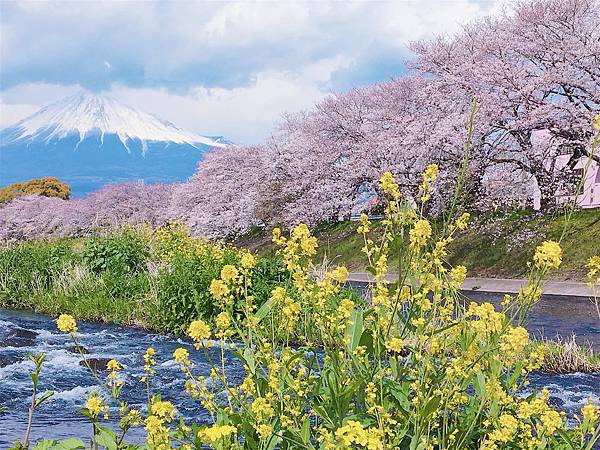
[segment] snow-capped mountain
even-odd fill
[[[37,112],[0,132],[0,186],[41,176],[56,176],[71,184],[74,195],[82,195],[107,183],[141,179],[150,182],[170,182],[183,180],[192,174],[198,161],[206,150],[225,145],[221,138],[211,138],[184,130],[171,123],[125,105],[110,97],[83,92],[44,107]]]

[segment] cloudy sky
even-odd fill
[[[8,126],[46,104],[83,89],[105,93],[192,131],[208,135],[222,135],[237,142],[257,142],[266,137],[284,112],[307,108],[332,91],[342,91],[405,74],[404,64],[411,56],[407,46],[409,42],[443,33],[453,33],[464,23],[485,15],[499,13],[507,4],[507,0],[437,0],[346,2],[339,1],[285,2],[115,1],[65,2],[0,0],[0,127]]]

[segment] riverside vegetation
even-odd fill
[[[143,227],[130,227],[82,238],[22,242],[0,249],[0,306],[7,308],[25,308],[54,315],[65,311],[83,320],[133,325],[160,331],[179,331],[190,316],[209,320],[214,316],[217,306],[209,291],[211,280],[218,276],[223,266],[238,263],[247,252],[230,246],[212,243],[189,236],[184,225],[172,224],[153,230]],[[260,303],[266,299],[274,285],[285,277],[285,271],[278,257],[260,258],[254,270],[249,291]]]
[[[531,262],[528,284],[517,296],[506,296],[499,311],[489,303],[465,305],[457,292],[467,273],[465,266],[450,267],[444,262],[448,246],[455,234],[468,226],[469,214],[458,214],[437,229],[424,217],[422,205],[427,202],[438,170],[433,164],[426,169],[420,188],[421,207],[415,209],[404,200],[393,176],[386,172],[379,183],[388,198],[382,232],[377,243],[369,237],[372,225],[363,215],[358,229],[375,283],[368,305],[346,295],[343,288],[349,271],[339,266],[316,278],[312,260],[319,246],[305,225],[296,226],[287,237],[277,228],[272,234],[283,269],[273,284],[264,283],[267,299],[259,306],[261,262],[247,252],[198,244],[203,259],[217,251],[212,278],[206,285],[214,320],[202,319],[199,311],[188,311],[179,320],[188,322],[187,333],[212,366],[210,373],[198,373],[186,348],[179,348],[171,355],[159,355],[148,347],[140,389],[148,389],[147,412],[130,408],[121,394],[120,362],[110,361],[108,375],[95,374],[100,388],[89,397],[82,411],[93,423],[90,448],[125,449],[143,448],[154,449],[244,448],[253,449],[443,449],[592,449],[600,438],[599,407],[589,402],[571,422],[548,403],[548,390],[523,395],[529,374],[542,365],[546,346],[532,343],[524,326],[529,311],[540,300],[542,279],[561,264],[562,252],[558,241],[546,241],[538,246]],[[188,423],[151,385],[158,358],[170,357],[180,366],[186,392],[211,414],[212,424]],[[89,272],[112,273],[104,261],[97,257],[105,241],[94,237],[79,253]],[[152,251],[162,254],[175,267],[171,254],[184,233],[168,233]],[[74,438],[62,441],[40,440],[33,448],[85,449],[84,441]],[[61,313],[56,324],[81,348],[75,317]],[[224,363],[226,351],[232,353],[244,364],[245,376],[240,384]],[[138,259],[122,254],[116,267],[134,277],[143,266]],[[131,427],[145,427],[147,439],[143,445],[125,443]],[[109,410],[121,418],[118,433],[101,425]],[[600,260],[589,260],[590,283],[598,283]],[[39,376],[43,361],[40,356],[33,375],[34,385]],[[387,281],[386,275],[392,268],[398,275],[396,283]],[[44,395],[32,401],[31,418]],[[207,350],[217,344],[220,358]],[[28,447],[27,437],[14,448]],[[392,260],[389,248],[399,248]],[[133,239],[127,233],[119,239]]]

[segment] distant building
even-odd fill
[[[577,204],[582,208],[596,208],[600,207],[600,165],[596,162],[592,160],[590,164],[582,190],[577,199]],[[581,178],[584,174],[585,168],[588,163],[588,158],[581,158],[574,169],[577,176]],[[568,163],[570,155],[562,155],[557,158],[556,165],[557,170],[562,170]],[[538,210],[540,207],[540,191],[536,184],[533,194],[534,209]],[[559,203],[564,203],[575,198],[571,195],[562,195],[557,192],[557,199]]]

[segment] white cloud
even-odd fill
[[[135,89],[122,86],[113,86],[110,94],[128,104],[167,119],[181,127],[207,135],[222,135],[235,142],[252,143],[260,142],[267,137],[284,113],[309,108],[328,94],[328,90],[323,88],[321,84],[325,79],[325,69],[312,66],[306,70],[310,76],[278,72],[265,72],[258,74],[249,85],[229,89],[223,88],[212,88],[201,86],[194,88],[184,95],[173,94],[164,89]]]
[[[129,105],[170,121],[182,128],[207,135],[222,135],[231,140],[243,143],[256,143],[267,137],[274,126],[284,113],[312,107],[314,103],[325,97],[329,91],[327,83],[333,72],[349,63],[341,57],[312,63],[299,74],[292,72],[261,72],[247,85],[228,89],[197,86],[182,94],[173,93],[163,88],[133,88],[115,83],[105,93]],[[18,86],[3,92],[0,98],[0,127],[6,127],[31,114],[44,105],[81,90],[80,86],[67,87],[43,84],[28,84]]]
[[[0,92],[0,126],[4,127],[45,104],[70,94],[85,86],[104,90],[127,103],[195,132],[226,137],[239,142],[258,142],[266,136],[283,113],[310,107],[333,89],[345,89],[359,84],[401,75],[401,61],[407,54],[406,46],[409,41],[457,30],[461,24],[491,12],[500,12],[503,5],[515,0],[407,0],[403,1],[363,2],[305,1],[287,2],[98,2],[70,3],[23,2],[3,4],[5,12],[0,18],[0,62],[4,90]]]

